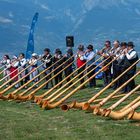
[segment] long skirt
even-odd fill
[[[17,81],[18,79],[18,68],[11,67],[10,70],[10,78],[16,77],[12,80]]]

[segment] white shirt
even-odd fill
[[[130,49],[126,55],[127,59],[129,60],[133,59],[137,57],[137,52],[135,50],[131,49],[131,51]],[[130,54],[130,52],[131,52],[131,53]]]
[[[87,65],[91,65],[94,61],[95,63],[95,55],[94,51],[93,51],[86,53],[83,57],[83,59],[89,61],[87,64]]]
[[[26,62],[27,62],[25,58],[24,57],[21,61],[20,59],[20,64],[23,68],[24,67],[26,66]]]
[[[38,62],[37,59],[30,59],[29,62],[29,64],[35,66],[33,65],[37,65]]]
[[[15,68],[19,66],[19,62],[17,61],[14,62],[10,65]]]

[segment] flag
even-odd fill
[[[40,13],[35,13],[34,17],[33,18],[31,26],[28,40],[26,54],[26,58],[29,59],[31,58],[31,56],[34,52],[34,36],[35,26],[38,20],[39,14]]]

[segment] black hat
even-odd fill
[[[111,41],[107,40],[105,43],[105,46],[106,44],[111,45]]]
[[[49,48],[45,48],[44,51],[46,52],[50,52],[50,49]]]
[[[87,49],[89,49],[93,50],[93,45],[88,45]]]
[[[60,53],[61,51],[58,47],[55,51],[55,53]]]
[[[133,42],[128,42],[128,47],[130,47],[134,48],[135,46]]]
[[[127,46],[127,43],[125,42],[121,42],[121,46]]]
[[[80,50],[84,50],[84,45],[79,45],[78,48]]]
[[[68,53],[72,54],[73,52],[73,50],[72,49],[68,49],[67,52]]]

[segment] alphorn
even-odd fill
[[[131,120],[140,121],[140,113],[138,112],[132,111],[128,114],[127,119]]]
[[[103,110],[101,107],[110,99],[116,94],[130,82],[140,74],[140,70],[139,72],[132,77],[132,78],[127,81],[121,86],[119,88],[109,95],[102,101],[98,104],[96,105],[84,104],[84,105],[82,109],[85,110],[90,110],[91,111],[92,110],[94,114],[96,114],[101,115]]]
[[[113,105],[106,109],[103,109],[101,112],[102,116],[103,116],[107,117],[111,111],[117,107],[129,97],[133,94],[138,90],[140,89],[140,85],[137,86],[131,91],[122,98],[115,103]],[[125,110],[126,110],[126,109],[125,108]]]
[[[25,94],[35,86],[33,85],[27,89],[23,92],[18,95],[15,95],[15,94],[26,85],[27,85],[31,82],[29,81],[23,85],[23,87],[21,87],[12,93],[4,97],[3,95],[3,99],[6,99],[4,100],[9,99],[18,99],[20,96]],[[32,80],[37,78],[38,77],[51,68],[55,65],[62,60],[62,59],[53,64],[51,66],[44,70],[42,72],[32,79]],[[46,75],[38,81],[35,83],[38,84],[42,81],[47,77],[53,73],[50,73]],[[38,88],[33,91],[35,91],[39,89],[41,87],[38,87]],[[73,57],[73,56],[69,58],[66,62]],[[55,71],[57,69],[56,67]],[[62,67],[62,64],[61,65]]]
[[[102,71],[113,62],[117,59],[113,59],[112,61],[107,64],[107,65],[102,68],[92,76],[89,78],[79,86],[76,88],[71,92],[67,95],[58,101],[54,103],[52,103],[52,101],[56,100],[58,98],[55,97],[52,99],[51,100],[51,103],[47,101],[44,101],[43,106],[42,104],[42,108],[47,109],[52,109],[58,106],[59,106],[70,97],[74,94],[83,86],[98,74]],[[61,92],[58,96],[57,94],[57,97],[61,96],[62,94]],[[75,85],[75,84],[75,83],[70,86],[71,87]],[[87,73],[88,75],[91,71]],[[80,80],[83,78],[78,79]]]
[[[122,112],[118,111],[111,111],[108,116],[109,117],[115,120],[118,120],[123,119],[127,114],[129,119],[130,118],[133,118],[134,114],[131,113],[133,112],[140,106],[140,101],[139,101],[137,102],[132,106],[128,108]],[[132,116],[129,116],[128,113],[129,114],[130,112]],[[138,96],[138,98],[139,98],[139,97]]]
[[[47,81],[42,84],[36,89],[29,94],[30,95],[22,96],[24,95],[34,87],[34,85],[28,88],[28,89],[16,96],[15,94],[14,99],[17,100],[23,100],[24,101],[28,99],[29,100],[31,100],[34,94],[44,86],[51,81],[58,75],[62,72],[67,68],[73,64],[74,62],[73,60],[73,62],[69,64],[60,71],[55,75],[52,77]],[[37,84],[44,80],[44,79],[50,75],[54,72],[59,68],[63,66],[65,64],[71,59],[75,56],[74,55],[72,56],[67,60],[60,65],[49,73],[49,74],[45,76],[37,82],[35,83]],[[30,98],[30,99],[27,98],[31,97]]]
[[[2,96],[2,95],[12,88],[14,86],[24,79],[28,76],[35,71],[40,67],[45,64],[43,62],[42,64],[38,66],[38,67],[31,71],[27,74],[21,78],[17,81],[15,82],[11,85],[2,91],[0,93],[0,98],[5,99],[3,97],[5,96]],[[29,66],[28,66],[19,73],[18,74],[18,75],[16,75],[12,78],[10,79],[12,80],[22,73],[23,72],[31,66],[30,64]],[[6,84],[5,82],[4,86]],[[2,86],[3,86],[3,85],[2,84]],[[25,88],[25,85],[24,86]]]
[[[62,57],[61,59],[54,63],[49,67],[42,71],[36,76],[30,80],[22,86],[20,87],[16,90],[10,94],[7,95],[7,99],[13,99],[14,98],[13,95],[14,95],[19,91],[29,84],[37,78],[43,74],[48,70],[58,63],[58,62],[63,61],[61,60],[65,57]],[[47,74],[46,76],[48,76]],[[43,64],[44,64],[44,63],[43,62]]]
[[[7,85],[7,84],[13,80],[18,76],[24,72],[26,70],[32,66],[30,65],[27,66],[27,67],[19,72],[18,71],[18,75],[17,73],[14,77],[11,78],[3,84],[0,86],[0,89]],[[27,75],[26,75],[22,78],[21,77],[20,80],[18,80],[18,82],[16,82],[15,86],[17,84],[19,84],[17,83],[21,81],[21,78],[23,81],[23,79],[27,77]],[[12,86],[13,85],[9,86],[11,89]],[[30,72],[30,74],[31,74],[31,73]],[[0,94],[1,94],[1,93],[0,92]]]
[[[75,101],[73,101],[73,102],[67,105],[67,104],[62,105],[61,108],[64,112],[66,112],[71,109],[73,108],[77,108],[74,106],[78,103]],[[127,94],[121,94],[119,95],[113,96],[112,99],[116,99],[122,97],[123,97]],[[92,102],[94,103],[98,103],[104,99],[106,98],[99,98],[101,99],[97,99]],[[78,108],[79,110],[79,107]]]
[[[59,95],[59,92],[64,88],[68,86],[66,85],[68,85],[75,79],[80,75],[82,75],[80,74],[84,72],[82,72],[79,74],[72,79],[60,88],[48,97],[44,99],[39,100],[37,103],[38,105],[42,105],[45,101],[53,102],[55,100],[70,89],[74,86],[82,79],[88,75],[91,71],[87,73],[84,75],[85,76],[79,79],[68,87],[69,88],[64,89]],[[85,71],[88,69],[98,61],[99,61],[100,58],[98,59],[91,65],[84,70]],[[103,62],[96,66],[93,70],[94,70],[105,62],[106,60],[103,61]],[[53,96],[57,95],[56,96],[56,97]],[[57,94],[58,92],[58,96]],[[52,98],[54,99],[51,99]]]
[[[39,88],[39,89],[37,89],[30,93],[30,94],[23,97],[20,96],[22,96],[26,93],[24,92],[22,93],[17,97],[14,99],[25,100],[30,100],[36,97],[40,99],[40,96],[43,98],[42,96],[44,95],[45,98],[46,94],[45,92],[44,94],[39,96],[35,96],[34,94],[42,87],[45,83],[40,87]],[[48,91],[47,90],[47,95],[48,94],[61,84],[65,81],[71,76],[75,74],[73,73],[75,73],[81,68],[77,69],[64,79],[59,83],[52,88]],[[47,83],[55,78],[55,77],[65,70],[65,69],[71,65],[70,63],[66,68],[64,68],[50,79],[49,80],[48,82],[47,80]],[[98,55],[96,54],[94,57],[95,57]],[[52,72],[53,73],[55,70]],[[66,63],[65,61],[64,63]],[[74,63],[73,61],[72,63]]]
[[[35,67],[35,69],[31,71],[27,74],[18,80],[8,87],[2,91],[0,92],[1,98],[4,93],[5,93],[17,84],[28,76],[35,71],[38,70],[38,67],[36,69]],[[44,64],[42,64],[39,66],[40,67],[42,67],[40,66]],[[15,78],[15,76],[12,78],[11,79]],[[29,65],[29,67],[30,67],[30,66]]]
[[[7,78],[12,74],[18,70],[17,68],[16,70],[15,70],[12,72],[11,72],[7,75],[1,79],[0,78],[0,82],[1,82]]]
[[[77,77],[79,77],[79,75],[81,75],[82,73],[86,72],[86,71],[89,67],[85,68],[84,71],[82,71],[81,73],[77,74],[73,79],[70,80],[69,82],[68,82],[56,91],[51,95],[47,98],[45,100],[48,100],[57,94],[57,93],[59,93],[63,88],[67,87],[70,83],[72,83],[74,79],[75,80]],[[42,103],[42,101],[45,101],[42,99],[50,93],[50,91],[53,91],[51,90],[45,93],[45,94],[41,95],[41,98],[39,98],[37,97],[37,98],[36,97],[34,101],[37,102],[38,105],[40,105]],[[96,62],[98,62],[101,59],[101,57],[96,60],[92,65],[96,64]],[[75,71],[74,73],[77,72],[81,67]],[[68,88],[64,90],[68,90]],[[100,63],[99,65],[101,65]],[[79,80],[77,82],[79,82]],[[71,88],[71,87],[68,87]],[[66,78],[67,79],[67,77]],[[90,66],[91,67],[91,66]],[[69,77],[69,76],[68,77]],[[64,79],[65,80],[65,79]]]
[[[7,69],[3,69],[0,73],[0,75],[3,73],[5,73],[3,72],[9,68],[5,68]],[[3,68],[5,67],[4,65]]]
[[[2,65],[0,68],[0,70],[4,68],[5,66],[6,65]]]
[[[59,86],[65,81],[73,75],[80,69],[86,65],[89,61],[92,61],[90,60],[86,62],[83,66],[78,68],[74,71],[68,76],[65,78],[60,82],[56,85],[55,84],[54,88],[52,88],[48,91],[42,95],[38,96],[34,96],[34,102],[37,102],[35,103],[40,104],[42,99],[49,94],[56,88]],[[71,80],[75,79],[81,74],[85,72],[85,69],[84,71],[74,77],[72,77],[74,78],[69,81],[69,82],[64,85],[63,86],[63,87],[67,85],[69,83],[73,81]],[[102,58],[100,57],[99,59],[94,62],[96,62],[100,60]],[[97,56],[97,53],[94,57],[94,58],[91,59],[93,59]],[[59,90],[59,92],[61,88],[62,90],[62,86]],[[104,49],[103,47],[102,51]]]
[[[123,88],[134,79],[139,75],[140,75],[140,71],[138,72],[132,77],[121,86],[116,90],[108,96],[102,101],[97,105],[95,105],[94,112],[94,114],[98,114],[96,113],[100,112],[100,108],[109,100]],[[90,107],[89,106],[89,108],[90,108]]]
[[[87,109],[92,110],[90,108],[90,104],[102,94],[113,84],[118,80],[125,74],[133,67],[138,63],[139,63],[140,59],[137,61],[131,66],[120,75],[109,84],[95,95],[86,102],[78,103],[77,101],[75,104],[73,107],[74,108],[76,108],[79,109],[77,108],[82,109],[82,107],[85,111]],[[64,105],[63,104],[61,108],[63,111],[67,111],[67,107],[69,110],[70,107],[69,106],[65,104],[66,105]],[[64,109],[63,107],[64,106]]]

